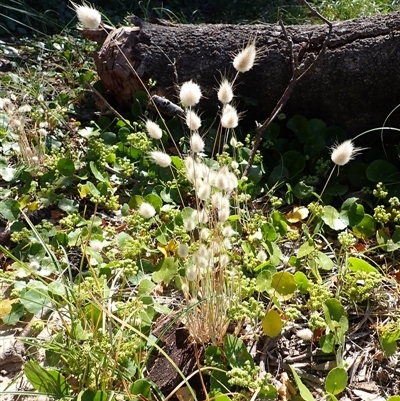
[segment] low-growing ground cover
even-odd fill
[[[0,351],[0,365],[4,382],[8,375],[13,381],[2,389],[8,396],[35,393],[63,399],[216,399],[220,400],[293,399],[386,399],[398,393],[397,341],[400,337],[398,309],[398,251],[400,244],[399,164],[397,147],[380,144],[372,149],[359,149],[339,127],[327,127],[323,120],[281,115],[267,130],[248,176],[243,176],[255,133],[242,131],[234,100],[238,90],[235,86],[257,56],[257,45],[252,43],[233,57],[230,69],[235,80],[222,80],[217,90],[222,112],[212,120],[203,120],[196,106],[202,94],[195,82],[183,83],[177,91],[183,117],[164,118],[148,109],[149,95],[138,92],[130,112],[117,118],[90,88],[92,84],[101,92],[90,57],[93,45],[68,33],[33,42],[5,43],[4,55],[14,55],[10,71],[1,74],[0,127],[2,185],[0,189],[2,288],[0,306],[1,328],[11,342]],[[17,387],[22,371],[26,387]]]

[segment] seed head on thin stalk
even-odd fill
[[[202,95],[200,86],[195,83],[191,80],[182,84],[180,91],[180,100],[182,104],[186,107],[191,107],[199,103],[200,99]]]
[[[171,164],[171,159],[169,155],[163,152],[159,151],[154,151],[150,152],[150,154],[151,157],[156,164],[162,167],[169,167]]]
[[[249,71],[254,65],[258,56],[258,52],[255,43],[254,39],[248,42],[246,47],[239,52],[234,58],[233,65],[237,72],[243,73]]]
[[[188,110],[186,116],[186,123],[188,127],[191,131],[196,131],[200,128],[201,124],[201,119],[194,111],[190,110]]]
[[[331,159],[335,165],[334,166],[330,174],[320,195],[321,198],[325,190],[336,166],[340,167],[345,165],[355,158],[361,151],[367,148],[363,148],[355,147],[352,140],[347,140],[339,144],[335,144],[331,149]]]
[[[162,138],[162,131],[159,125],[156,123],[150,120],[147,120],[145,126],[146,124],[146,128],[148,135],[154,139],[158,140]]]
[[[143,218],[148,219],[152,218],[156,213],[155,209],[154,208],[150,203],[144,202],[140,205],[139,209],[139,213]]]
[[[225,78],[223,78],[218,90],[218,99],[221,103],[226,104],[231,102],[233,98],[233,88],[232,83],[231,83]]]
[[[221,125],[223,128],[232,129],[236,128],[238,126],[239,118],[239,113],[238,115],[236,108],[229,104],[226,104],[223,109],[222,111],[221,120]]]
[[[83,5],[79,5],[71,1],[77,15],[78,20],[83,27],[87,29],[96,29],[100,26],[101,20],[101,14],[95,8],[91,7],[84,3]]]

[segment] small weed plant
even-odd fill
[[[328,127],[319,119],[280,115],[263,134],[263,147],[257,151],[252,168],[245,174],[254,141],[254,132],[244,133],[240,125],[242,115],[237,109],[237,84],[263,54],[252,39],[233,57],[231,75],[222,76],[217,89],[219,112],[214,120],[204,119],[198,106],[203,90],[194,80],[179,84],[178,94],[182,115],[167,120],[147,109],[152,96],[145,92],[137,92],[130,113],[118,118],[108,111],[87,123],[84,116],[93,105],[80,86],[94,81],[93,66],[83,61],[68,41],[54,39],[51,45],[63,62],[59,72],[31,68],[1,76],[0,123],[0,171],[4,184],[0,189],[1,249],[4,262],[0,282],[4,290],[0,304],[2,324],[10,327],[29,321],[20,340],[26,344],[27,356],[23,372],[34,390],[58,399],[112,400],[185,399],[230,400],[275,399],[290,387],[305,400],[334,399],[349,386],[352,338],[374,310],[379,323],[369,329],[374,347],[379,347],[382,364],[397,352],[397,342],[400,338],[396,268],[400,243],[400,177],[397,150],[360,148],[339,127]],[[320,386],[312,390],[306,374],[296,366],[295,348],[316,350],[331,362],[330,370],[320,375]],[[94,8],[75,5],[81,25],[91,29],[98,28],[102,17]],[[272,368],[273,352],[278,352],[294,381],[296,390],[284,375],[278,377]],[[160,378],[154,374],[159,361],[169,376]],[[93,48],[86,42],[76,42],[84,55]],[[68,78],[68,88],[55,86],[60,77]],[[186,333],[184,344],[177,348],[178,333]],[[44,44],[37,60],[49,57]],[[176,356],[189,352],[191,364]]]

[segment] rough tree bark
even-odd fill
[[[218,106],[215,89],[222,75],[233,77],[232,56],[252,38],[256,38],[258,47],[262,49],[262,57],[253,69],[239,77],[235,93],[240,96],[237,100],[245,98],[256,99],[257,105],[239,105],[239,109],[246,110],[246,118],[259,121],[267,118],[285,89],[291,77],[289,46],[280,26],[268,24],[256,25],[163,25],[138,22],[139,27],[125,27],[113,30],[107,35],[102,31],[81,31],[85,36],[98,41],[100,49],[94,55],[98,72],[106,88],[122,107],[130,107],[134,93],[143,87],[138,77],[146,84],[150,78],[157,82],[156,90],[158,94],[168,94],[171,100],[176,100],[176,84],[192,79],[202,86],[205,99],[199,108],[207,113],[215,113]],[[331,37],[326,50],[310,73],[298,84],[283,111],[289,115],[300,113],[309,118],[319,117],[329,124],[341,125],[352,137],[365,130],[380,126],[391,110],[400,103],[399,83],[400,79],[400,12],[387,15],[334,23]],[[312,26],[288,26],[287,31],[293,42],[293,50],[300,64],[310,65],[320,50],[329,29],[326,25]],[[400,123],[400,112],[393,114],[389,122],[392,126]]]

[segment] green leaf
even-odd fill
[[[387,401],[400,401],[400,396],[398,395],[394,395],[396,396],[392,396],[387,399]]]
[[[300,143],[304,143],[307,140],[311,133],[310,125],[309,122],[304,116],[300,115],[295,115],[288,121],[287,126],[290,129],[295,133]]]
[[[364,217],[364,207],[356,203],[357,198],[348,198],[343,204],[341,208],[340,215],[340,219],[347,225],[352,227],[360,223]]]
[[[371,273],[373,272],[379,274],[381,273],[374,267],[367,262],[365,260],[354,257],[349,257],[348,260],[348,266],[350,270],[354,272],[357,271],[362,271],[367,273]]]
[[[155,209],[158,214],[163,204],[162,200],[158,195],[154,194],[149,194],[145,197],[145,201],[151,204]]]
[[[167,257],[162,260],[157,266],[158,271],[154,272],[152,275],[153,281],[156,283],[163,283],[168,284],[172,279],[174,277],[178,270],[178,262],[172,257]]]
[[[290,365],[289,366],[292,372],[294,379],[299,390],[300,395],[304,401],[315,401],[315,400],[313,396],[309,390],[302,382],[294,367]]]
[[[278,245],[274,242],[267,241],[263,243],[262,244],[267,251],[269,255],[270,259],[270,263],[274,266],[278,266],[280,264],[283,257],[282,252]]]
[[[225,392],[229,391],[231,387],[229,383],[229,379],[226,373],[226,368],[224,364],[225,362],[222,350],[219,346],[212,345],[207,348],[205,352],[207,360],[212,361],[212,365],[222,370],[212,370],[210,374],[210,392]]]
[[[366,171],[366,175],[369,180],[373,182],[379,182],[394,181],[398,176],[397,172],[397,168],[392,164],[382,159],[378,159],[369,164]]]
[[[300,258],[304,257],[304,256],[308,255],[314,251],[315,251],[315,245],[314,241],[310,238],[310,239],[302,244],[299,248],[297,252],[297,257]]]
[[[294,278],[299,291],[300,291],[301,294],[305,294],[308,292],[308,288],[310,284],[308,279],[306,275],[303,272],[299,271],[298,271],[294,274]]]
[[[57,169],[62,175],[67,176],[71,176],[73,175],[75,171],[75,167],[74,162],[70,159],[66,158],[62,158],[58,160],[57,165]]]
[[[12,307],[10,313],[2,318],[3,323],[7,325],[13,326],[19,322],[20,318],[24,315],[25,311],[23,306],[21,303],[17,302],[12,304]]]
[[[297,287],[293,274],[286,272],[277,272],[272,277],[271,284],[271,288],[275,291],[280,295],[285,296],[291,296],[296,291]]]
[[[0,175],[2,179],[3,180],[7,182],[11,182],[16,176],[18,172],[18,170],[14,168],[10,167],[1,167],[0,170]]]
[[[299,181],[293,188],[293,192],[296,197],[300,199],[303,199],[311,196],[315,190],[316,189],[312,186],[305,184],[304,181]]]
[[[271,284],[271,279],[273,274],[276,273],[276,268],[270,264],[266,263],[262,265],[261,266],[261,272],[257,275],[256,279],[256,283],[255,287],[256,291],[260,292],[260,293],[265,291],[270,288]]]
[[[380,338],[380,342],[383,349],[385,353],[385,356],[388,358],[396,353],[397,349],[397,341],[390,341],[384,338]]]
[[[30,383],[37,391],[47,393],[47,395],[60,398],[69,395],[69,387],[64,376],[57,371],[43,368],[35,361],[27,361],[24,367],[24,372],[27,378]]]
[[[335,338],[332,332],[328,334],[324,335],[321,336],[319,342],[322,352],[327,353],[333,353],[335,350]]]
[[[372,237],[375,233],[376,229],[375,221],[372,216],[368,215],[370,214],[365,214],[363,220],[357,225],[353,227],[353,231],[356,235],[357,236],[364,239]]]
[[[90,165],[90,169],[95,178],[101,182],[103,182],[107,181],[105,177],[103,175],[98,169],[96,165],[92,160],[89,164]]]
[[[323,211],[323,213],[321,217],[325,224],[326,224],[332,229],[337,231],[345,229],[348,225],[342,220],[341,220],[339,212],[333,207],[331,206],[324,206]]]
[[[141,395],[146,399],[150,399],[151,397],[151,390],[152,384],[149,380],[145,379],[137,379],[130,387],[130,393],[136,395]]]
[[[285,216],[281,213],[277,211],[276,211],[271,214],[271,218],[273,226],[278,233],[282,236],[286,235],[288,228],[287,229],[287,224]]]
[[[328,317],[332,320],[339,322],[342,316],[344,316],[345,310],[343,306],[340,302],[339,300],[333,298],[325,301],[324,305],[326,305],[328,312]]]
[[[247,350],[245,345],[242,340],[231,334],[227,334],[224,340],[223,349],[230,366],[233,368],[242,368],[245,366],[245,362],[249,362],[252,369],[254,369],[254,362],[252,357]]]
[[[331,394],[336,395],[344,391],[346,388],[348,380],[348,376],[347,372],[344,368],[340,367],[336,367],[331,370],[328,374],[325,381],[325,390]]]
[[[70,214],[78,212],[79,208],[79,204],[77,201],[63,198],[58,202],[58,207],[62,210]]]
[[[327,271],[331,271],[334,265],[334,264],[331,258],[324,253],[319,251],[314,255],[314,260],[318,267],[323,270]]]
[[[104,391],[95,391],[88,389],[89,390],[82,391],[77,395],[76,401],[110,401],[109,399],[109,395]]]
[[[47,286],[41,282],[37,281],[31,281],[21,293],[20,300],[21,303],[29,313],[35,314],[39,312],[50,300],[48,293]]]
[[[20,207],[19,203],[15,200],[11,199],[7,199],[0,202],[0,214],[6,219],[10,221],[14,221],[20,218]]]
[[[265,334],[272,338],[278,336],[281,332],[283,325],[283,323],[280,315],[278,311],[274,309],[270,309],[272,310],[268,311],[264,318],[262,322],[262,327]]]

